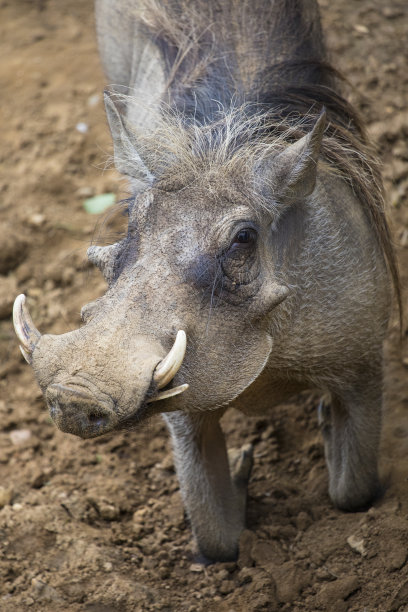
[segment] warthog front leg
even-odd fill
[[[209,560],[234,560],[238,553],[238,541],[245,522],[246,496],[247,485],[252,465],[252,448],[249,444],[238,450],[234,449],[227,454],[224,436],[218,421],[222,413],[214,413],[199,415],[191,415],[179,412],[163,414],[171,434],[174,450],[176,469],[185,506],[200,553]]]
[[[382,493],[378,475],[378,454],[380,438],[382,395],[380,381],[376,380],[368,389],[356,390],[341,395],[333,395],[329,404],[328,397],[319,405],[319,420],[325,443],[325,453],[329,474],[329,493],[333,502],[338,508],[351,511],[365,509]]]

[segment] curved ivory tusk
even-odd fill
[[[27,298],[24,294],[20,294],[15,300],[13,308],[13,321],[15,332],[22,346],[22,352],[26,360],[31,359],[30,357],[38,341],[41,337],[41,335],[34,325],[25,303]]]
[[[159,389],[165,387],[174,377],[178,371],[183,361],[186,349],[186,335],[183,330],[179,330],[177,334],[176,339],[172,348],[165,358],[158,364],[155,370],[153,378]]]
[[[153,397],[148,400],[147,399],[147,403],[151,403],[154,402],[174,396],[182,393],[189,388],[189,384],[183,384],[179,386],[162,392]]]

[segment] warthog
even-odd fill
[[[40,334],[32,323],[22,295],[15,300],[14,321],[24,356],[31,363],[55,423],[62,430],[85,438],[132,427],[157,412],[163,413],[171,435],[182,495],[200,553],[210,560],[235,559],[244,522],[247,484],[251,467],[251,447],[228,455],[219,420],[230,405],[250,414],[263,412],[304,389],[316,388],[331,399],[320,412],[329,476],[329,493],[336,507],[349,510],[365,508],[379,492],[377,461],[381,422],[382,388],[382,345],[391,308],[392,284],[398,289],[398,274],[386,220],[379,171],[357,115],[339,92],[339,77],[327,62],[315,0],[145,0],[96,0],[96,13],[100,49],[108,80],[116,85],[105,95],[107,115],[113,139],[115,167],[130,178],[133,194],[129,207],[127,237],[112,246],[89,248],[88,258],[101,269],[108,285],[105,295],[82,308],[83,327],[60,336]]]

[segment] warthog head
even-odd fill
[[[293,205],[313,191],[316,178],[316,164],[324,126],[323,115],[308,134],[290,144],[282,140],[258,150],[258,155],[244,154],[250,147],[249,137],[243,146],[215,142],[219,135],[207,137],[214,149],[205,156],[196,148],[202,143],[194,133],[188,145],[194,164],[178,159],[176,150],[171,162],[171,174],[152,168],[145,150],[141,154],[135,136],[108,96],[107,111],[115,148],[115,162],[119,170],[139,181],[139,191],[130,207],[127,236],[115,245],[89,248],[88,257],[102,272],[109,286],[105,295],[82,308],[83,327],[62,335],[41,335],[34,326],[21,295],[15,300],[14,323],[24,356],[32,365],[54,421],[61,430],[85,437],[94,437],[112,430],[134,426],[139,420],[156,412],[176,410],[209,410],[229,403],[243,392],[264,370],[273,346],[270,320],[290,291],[277,272],[285,267],[286,248],[279,236],[279,222]],[[225,147],[222,161],[219,147]]]

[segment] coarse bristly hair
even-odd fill
[[[190,181],[212,170],[232,170],[252,166],[273,152],[298,139],[311,130],[322,108],[326,109],[328,123],[322,145],[322,158],[330,168],[349,182],[369,221],[383,253],[394,287],[402,321],[402,302],[398,267],[385,211],[383,186],[378,161],[357,112],[340,94],[340,84],[345,80],[327,62],[317,5],[311,0],[141,0],[135,16],[161,51],[166,78],[166,85],[159,115],[155,120],[151,130],[137,133],[138,151],[157,181],[174,189],[180,188],[180,177]]]

